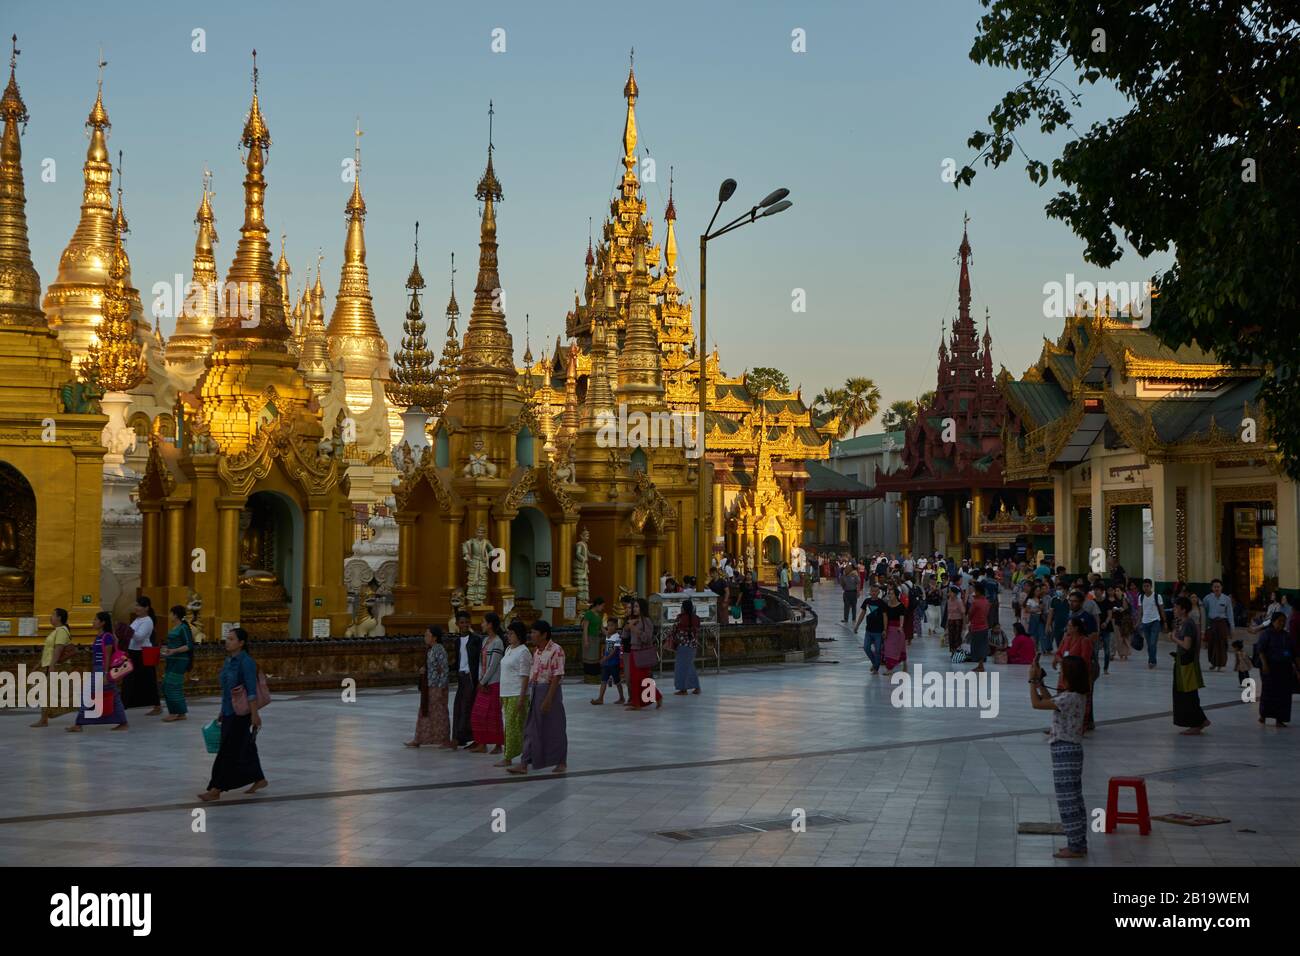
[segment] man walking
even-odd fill
[[[1141,612],[1139,629],[1147,651],[1149,669],[1154,669],[1156,665],[1157,644],[1164,617],[1163,601],[1161,596],[1155,593],[1152,580],[1148,578],[1143,581],[1142,594],[1139,600]]]
[[[839,581],[843,594],[843,618],[842,623],[849,623],[857,604],[857,597],[859,581],[858,573],[855,567],[846,563],[840,569]]]
[[[864,650],[872,664],[871,674],[878,673],[883,657],[883,640],[886,621],[886,604],[880,597],[880,587],[873,583],[869,588],[869,596],[863,601],[853,626],[854,633],[865,618],[866,626],[866,635],[864,639]]]

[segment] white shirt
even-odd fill
[[[132,632],[132,637],[129,643],[129,649],[136,650],[152,646],[153,620],[147,616],[142,616],[131,621],[130,625]]]
[[[468,646],[469,635],[460,635],[459,654],[458,656],[460,673],[470,673],[470,664],[468,657],[467,644]]]
[[[500,697],[519,697],[523,678],[528,677],[531,669],[532,657],[528,647],[522,644],[507,647],[500,665]]]
[[[1141,623],[1145,624],[1160,621],[1161,617],[1158,608],[1162,603],[1158,595],[1154,593],[1148,595],[1143,593],[1140,598],[1142,610],[1142,616]]]

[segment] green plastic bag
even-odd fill
[[[202,734],[207,752],[211,754],[216,754],[219,750],[221,738],[221,727],[218,719],[214,719],[202,727]]]

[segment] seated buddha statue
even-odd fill
[[[25,589],[30,582],[28,573],[19,565],[20,553],[18,527],[14,519],[8,516],[0,516],[0,588],[7,590],[16,590]]]
[[[240,588],[270,588],[280,586],[280,581],[275,574],[261,565],[268,563],[264,559],[267,553],[265,530],[254,522],[250,522],[241,539],[241,547],[239,584]]]

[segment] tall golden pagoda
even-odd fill
[[[125,393],[137,387],[145,378],[147,371],[136,319],[132,316],[130,288],[128,279],[130,264],[123,242],[123,236],[128,227],[122,209],[119,186],[118,214],[114,218],[115,235],[109,262],[108,280],[103,289],[101,300],[102,317],[96,329],[96,334],[87,351],[87,362],[98,386],[110,393]]]
[[[89,132],[89,145],[83,169],[83,198],[79,222],[61,257],[57,277],[46,293],[44,305],[51,326],[72,354],[74,364],[81,364],[94,340],[101,313],[101,296],[108,279],[108,269],[118,235],[111,195],[112,166],[107,146],[107,136],[111,123],[103,102],[103,66],[101,61],[96,99],[85,124]]]
[[[346,207],[347,229],[339,286],[334,308],[327,330],[331,359],[343,362],[348,407],[355,416],[370,408],[375,397],[384,402],[382,392],[376,396],[371,374],[378,369],[380,381],[386,383],[390,377],[388,345],[376,321],[368,279],[364,225],[366,208],[361,189],[361,162],[360,139],[362,132],[358,123],[356,134],[353,189]],[[390,425],[394,436],[401,434],[401,423],[395,411],[390,410]]]
[[[768,581],[801,537],[806,460],[827,459],[836,423],[814,416],[797,391],[760,393],[748,385],[746,377],[727,378],[722,372],[717,354],[703,354],[695,340],[691,308],[678,283],[677,211],[670,166],[663,250],[656,247],[636,171],[637,122],[634,108],[641,91],[631,69],[623,90],[626,108],[622,139],[622,176],[595,250],[589,241],[584,263],[584,292],[566,318],[566,331],[577,346],[577,391],[583,398],[573,455],[584,490],[583,520],[593,528],[592,550],[604,554],[594,518],[596,503],[625,500],[629,484],[619,477],[626,457],[651,475],[632,490],[644,496],[647,479],[678,514],[675,543],[663,538],[662,565],[677,573],[695,571],[694,505],[677,498],[683,482],[692,483],[699,467],[712,470],[713,493],[707,532],[717,550],[725,549]],[[661,455],[654,447],[634,450],[604,448],[597,438],[600,413],[639,407],[649,414],[670,412],[696,419],[701,363],[707,380],[707,406],[704,421],[708,453],[704,462]],[[563,367],[556,368],[549,387],[536,387],[529,393],[540,421],[562,419],[565,411]],[[631,573],[604,562],[591,570],[592,591],[609,593],[615,583],[626,583]],[[609,479],[592,480],[603,471],[611,472]],[[642,552],[649,563],[654,553]]]
[[[16,82],[17,42],[14,36],[8,83],[0,100],[3,131],[0,141],[0,642],[30,643],[37,632],[37,620],[57,606],[69,609],[69,627],[78,638],[94,634],[94,615],[100,608],[101,473],[104,450],[99,438],[107,418],[98,412],[91,388],[75,379],[70,356],[48,324],[41,307],[41,282],[30,257],[19,129],[30,118]]]
[[[215,264],[215,247],[218,241],[212,204],[211,173],[205,170],[200,204],[195,216],[196,236],[191,277],[182,306],[178,312],[175,329],[167,341],[166,361],[175,378],[188,389],[196,382],[203,369],[203,362],[211,346],[213,326],[217,318],[220,283]]]
[[[476,615],[492,608],[540,613],[546,595],[553,590],[572,602],[571,563],[578,503],[556,491],[552,464],[540,456],[542,429],[528,404],[513,363],[513,345],[505,314],[499,271],[496,209],[504,194],[495,170],[491,126],[494,111],[490,103],[488,161],[474,195],[482,205],[477,282],[456,381],[436,428],[432,453],[406,462],[394,491],[399,532],[399,571],[394,593],[395,613],[386,620],[386,628],[415,627],[447,612],[457,591]],[[505,548],[509,563],[493,558],[488,570],[489,545]]]
[[[324,434],[318,405],[286,343],[289,337],[280,282],[273,265],[264,208],[266,182],[263,172],[272,137],[260,110],[256,56],[254,51],[253,98],[241,141],[245,150],[244,221],[213,333],[215,341],[197,388],[199,406],[176,445],[154,438],[138,499],[142,516],[141,587],[163,605],[186,604],[190,589],[202,596],[205,632],[218,635],[237,622],[260,638],[303,638],[341,634],[349,621],[342,563],[351,550],[351,510],[341,438]],[[197,552],[206,555],[206,564],[191,560]]]

